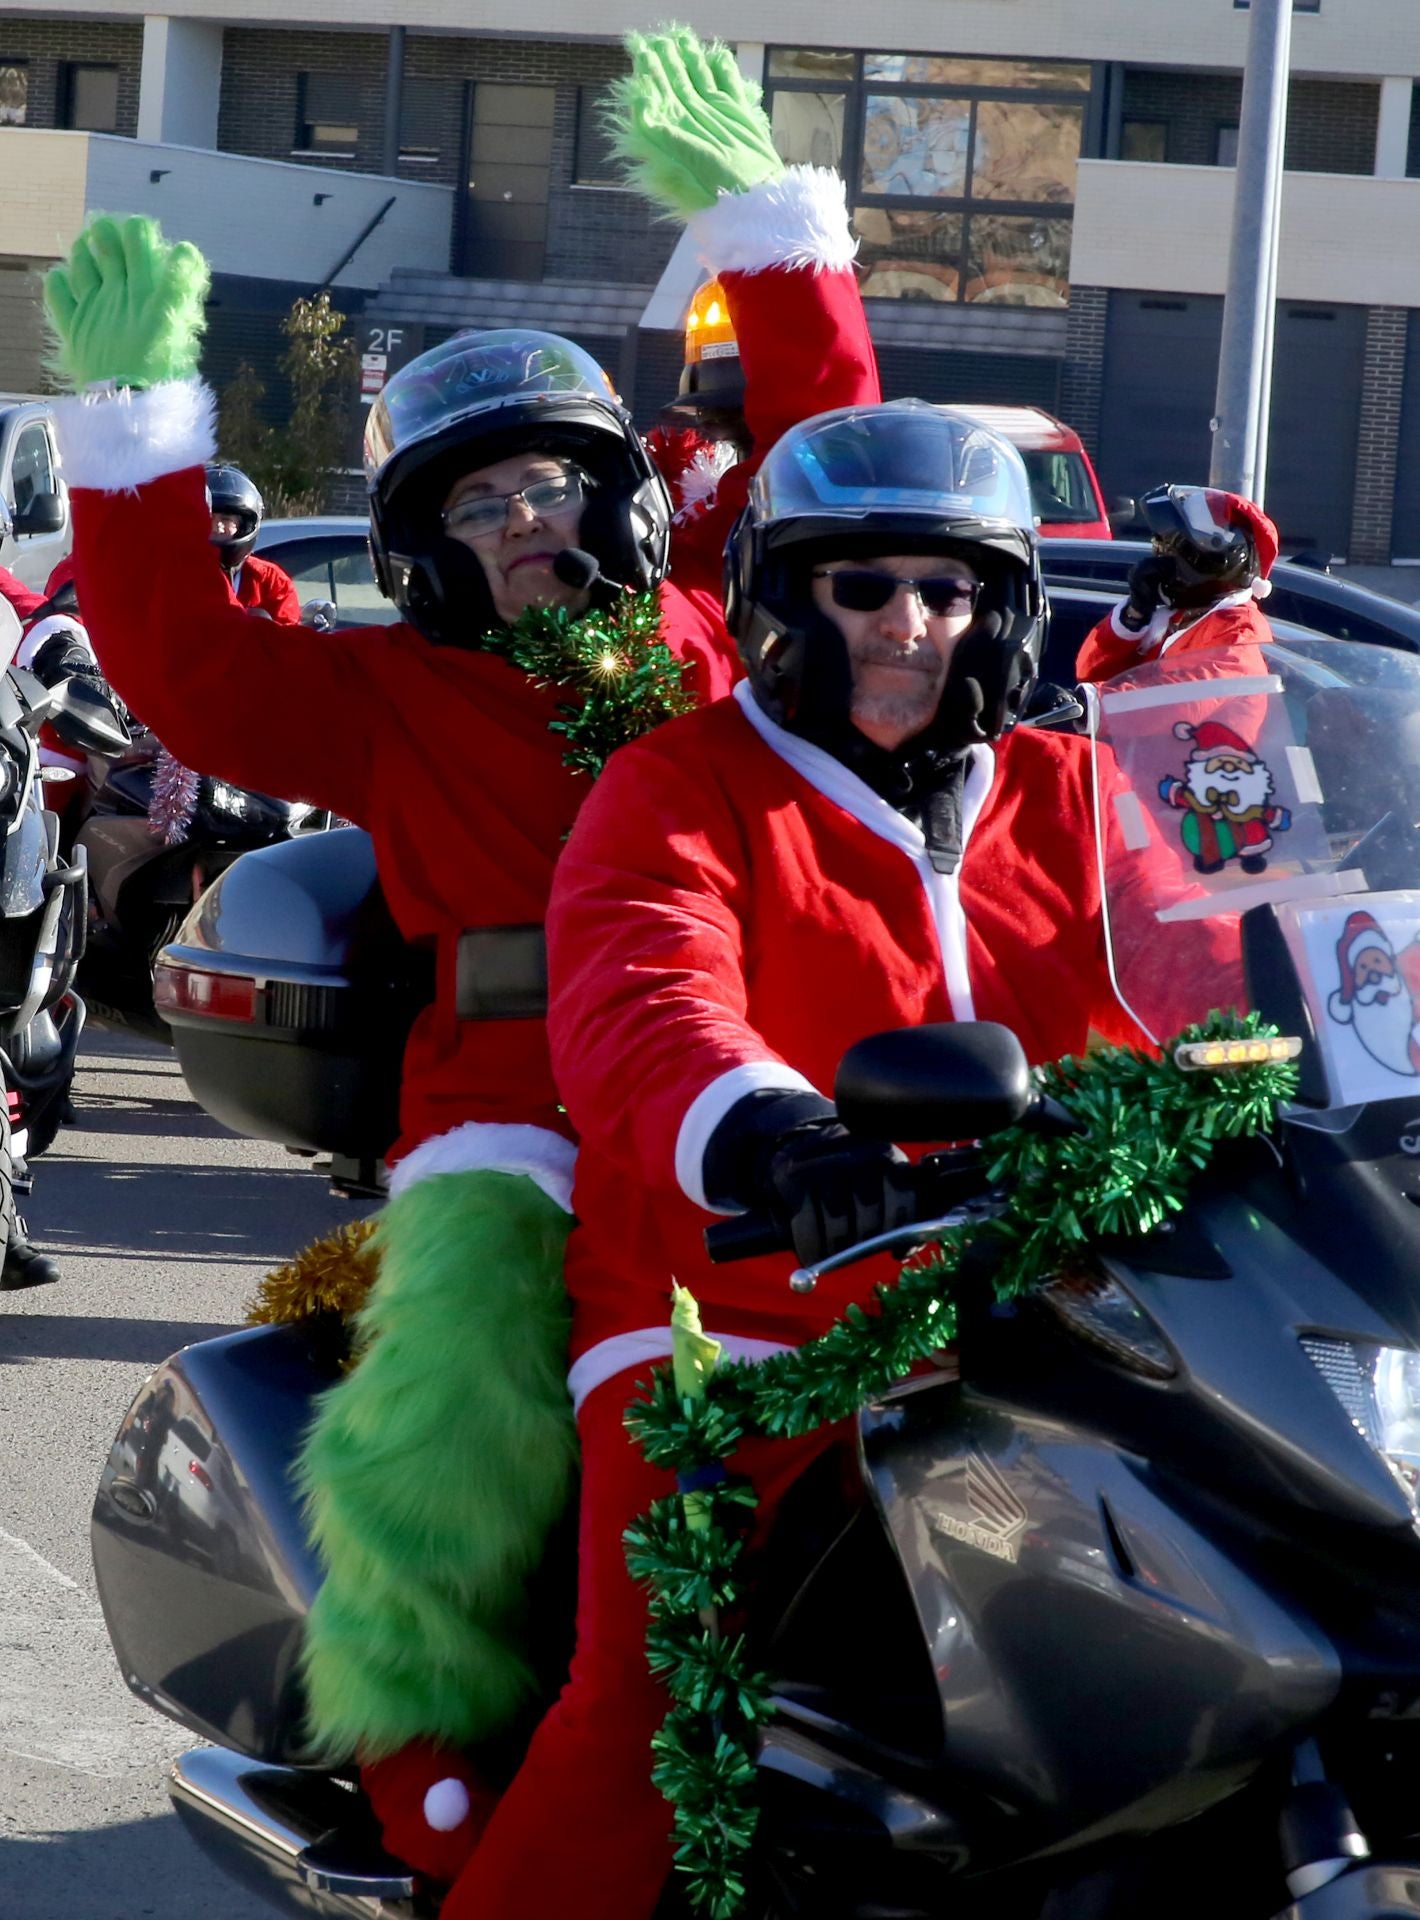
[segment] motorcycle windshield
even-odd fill
[[[1242,914],[1255,907],[1271,909],[1309,1012],[1332,1106],[1416,1095],[1420,1064],[1420,658],[1394,650],[1320,638],[1193,653],[1140,667],[1088,693],[1096,801],[1096,832],[1111,965],[1116,991],[1135,1021],[1159,1045],[1215,1009],[1245,1008]]]

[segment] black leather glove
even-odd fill
[[[908,1162],[897,1147],[852,1136],[837,1120],[809,1121],[784,1137],[770,1159],[766,1180],[770,1209],[787,1224],[799,1263],[806,1266],[914,1219],[915,1201]]]
[[[37,650],[30,669],[45,687],[52,689],[64,680],[78,675],[95,681],[103,679],[91,651],[71,629],[62,628],[50,635]]]
[[[830,1103],[815,1094],[764,1092],[742,1098],[719,1122],[704,1153],[705,1192],[715,1205],[770,1212],[784,1227],[800,1263],[806,1265],[913,1219],[916,1201],[905,1156],[895,1146],[856,1137],[840,1124]]]
[[[1167,589],[1177,578],[1176,563],[1170,555],[1151,554],[1133,567],[1128,576],[1128,601],[1120,616],[1125,624],[1138,631],[1147,626],[1162,603],[1169,598]]]

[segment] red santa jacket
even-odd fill
[[[487,653],[433,647],[408,626],[303,635],[300,645],[235,606],[209,549],[202,465],[212,457],[211,407],[195,384],[174,384],[118,401],[60,406],[66,473],[73,489],[78,587],[87,625],[105,673],[182,761],[258,789],[325,804],[371,831],[385,894],[402,933],[437,949],[436,1001],[417,1021],[406,1056],[399,1155],[424,1146],[419,1171],[486,1165],[542,1173],[565,1189],[569,1158],[541,1020],[461,1022],[455,1010],[455,951],[464,929],[541,922],[555,861],[588,784],[562,766],[563,740],[549,731],[558,696]],[[779,335],[824,341],[826,314],[836,315],[823,361],[805,361],[796,388],[800,411],[878,398],[866,322],[856,293],[841,183],[822,170],[796,169],[783,181],[732,199],[754,242],[735,259],[742,312],[763,306]],[[662,590],[666,636],[704,699],[725,692],[738,670],[714,594],[669,583]],[[702,244],[733,250],[723,201],[707,215]],[[782,355],[761,370],[746,347],[746,382],[792,380]],[[133,554],[163,553],[162,568],[134,569]],[[786,421],[794,417],[792,397],[782,390],[774,403]],[[772,331],[750,313],[745,340]]]
[[[4,568],[0,568],[0,597],[8,603],[22,623],[27,622],[42,603],[44,596],[27,587],[15,576]]]
[[[1135,633],[1121,623],[1120,615],[1128,600],[1121,601],[1086,637],[1075,665],[1079,680],[1099,683],[1159,657],[1272,641],[1271,629],[1250,587],[1222,598],[1201,615],[1161,607],[1146,627]]]
[[[553,1061],[559,1086],[581,1138],[568,1277],[574,1300],[574,1394],[667,1349],[671,1276],[697,1294],[707,1330],[745,1354],[816,1335],[895,1268],[868,1263],[827,1279],[808,1297],[789,1292],[786,1254],[717,1268],[706,1259],[702,1157],[715,1125],[739,1098],[759,1088],[831,1090],[837,1062],[849,1046],[875,1031],[960,1017],[1001,1021],[1016,1031],[1033,1063],[1084,1049],[1092,1030],[1108,1039],[1139,1040],[1111,990],[1103,948],[1087,743],[1025,729],[974,755],[964,794],[965,853],[956,876],[933,871],[921,831],[826,752],[772,725],[741,683],[734,698],[660,729],[616,754],[582,812],[556,875],[548,923]]]
[[[244,561],[238,571],[233,588],[238,604],[247,611],[265,613],[277,622],[300,623],[302,603],[292,578],[277,564],[253,553]]]

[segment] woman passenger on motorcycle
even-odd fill
[[[558,695],[478,643],[531,608],[612,608],[631,594],[658,594],[663,635],[702,698],[724,692],[736,673],[716,595],[667,581],[670,504],[640,439],[592,359],[570,341],[526,330],[456,336],[396,374],[372,411],[365,440],[373,559],[402,624],[286,640],[235,606],[210,560],[203,464],[212,458],[211,397],[187,375],[203,276],[190,251],[166,249],[148,224],[98,221],[83,235],[49,302],[78,386],[117,379],[120,397],[62,403],[66,472],[73,488],[77,576],[94,644],[113,681],[181,759],[249,786],[326,805],[372,832],[385,895],[404,935],[434,951],[437,991],[410,1034],[378,1282],[361,1322],[361,1364],[326,1397],[302,1466],[328,1574],[306,1631],[312,1722],[328,1751],[360,1754],[391,1845],[420,1869],[451,1878],[473,1843],[476,1781],[449,1753],[503,1727],[533,1695],[523,1585],[564,1502],[574,1443],[564,1382],[566,1324],[561,1272],[575,1146],[553,1083],[541,1016],[540,934],[553,866],[588,784],[565,764]],[[811,167],[785,171],[731,54],[677,32],[632,42],[643,111],[623,142],[634,160],[647,142],[669,159],[704,253],[724,269],[746,371],[749,416],[760,448],[825,402],[876,398],[876,371],[856,284],[841,181]],[[130,324],[128,260],[166,284]],[[183,283],[189,335],[174,340],[169,315]],[[163,568],[134,571],[133,553],[163,551]],[[520,1898],[479,1920],[531,1911]]]

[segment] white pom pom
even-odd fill
[[[471,1805],[469,1793],[463,1782],[452,1776],[437,1782],[427,1790],[423,1805],[424,1817],[429,1827],[438,1832],[450,1832],[462,1824],[469,1814]]]
[[[1274,583],[1269,579],[1258,575],[1253,581],[1251,589],[1254,598],[1258,601],[1264,600],[1273,593]]]

